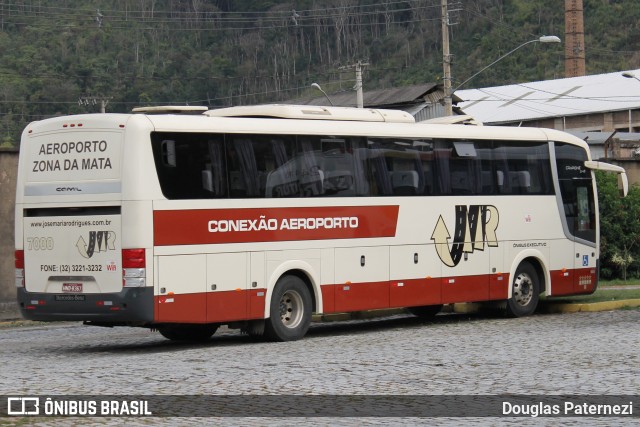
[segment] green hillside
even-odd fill
[[[442,55],[439,0],[307,0],[295,1],[173,0],[27,0],[0,2],[0,146],[15,146],[26,123],[53,115],[100,111],[100,100],[107,100],[107,112],[128,112],[133,106],[169,104],[207,105],[212,107],[282,101],[314,93],[309,84],[317,81],[328,93],[353,89],[355,72],[339,68],[364,59],[370,64],[364,72],[364,90],[436,81],[442,76]],[[491,61],[524,42],[542,35],[557,35],[564,39],[564,1],[554,0],[449,0],[454,86]],[[640,67],[640,3],[636,0],[584,0],[588,74]],[[564,46],[532,44],[483,73],[465,87],[471,87],[564,77]]]

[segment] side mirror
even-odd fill
[[[618,175],[618,188],[619,188],[621,197],[626,197],[628,193],[628,180],[625,169],[619,166],[614,165],[607,163],[596,161],[585,161],[584,166],[592,170],[601,170],[601,171],[617,173]]]

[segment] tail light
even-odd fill
[[[15,250],[15,287],[25,287],[24,274],[24,250]]]
[[[122,249],[122,256],[123,278],[123,287],[142,287],[146,286],[146,256],[145,249]]]

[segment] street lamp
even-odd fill
[[[640,83],[640,78],[633,73],[627,71],[622,73],[622,76],[626,78],[631,78],[639,81]],[[633,110],[629,109],[628,114],[629,118],[628,119],[629,124],[628,128],[630,134],[633,130],[632,119],[632,111]]]
[[[312,87],[318,90],[323,93],[323,94],[329,102],[331,106],[334,106],[333,102],[331,100],[327,94],[321,87],[320,85],[316,83],[312,83],[311,86]]]
[[[640,81],[640,78],[639,78],[634,74],[630,72],[623,72],[622,75],[623,77],[636,79],[636,80]]]
[[[536,39],[527,41],[528,42],[523,43],[512,50],[501,56],[491,63],[481,69],[465,80],[454,88],[449,94],[445,94],[447,105],[451,110],[447,111],[447,115],[452,115],[452,101],[451,99],[454,92],[461,88],[461,87],[480,74],[506,57],[510,55],[521,48],[529,44],[534,43],[560,43],[561,39],[556,36],[542,36]]]

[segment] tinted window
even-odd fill
[[[457,195],[488,195],[553,194],[553,189],[547,144],[526,142],[404,138],[385,138],[331,135],[276,135],[169,133],[153,133],[152,144],[156,167],[163,194],[170,199],[328,197]],[[567,170],[575,166],[572,162]]]
[[[188,133],[153,133],[152,138],[152,147],[157,172],[163,194],[169,199],[185,199],[224,198],[228,197],[226,166],[223,139],[221,135]]]
[[[583,148],[567,144],[555,143],[555,149],[559,180],[559,184],[568,231],[574,236],[594,243],[596,236],[595,206],[593,186],[591,172],[583,165],[587,158],[587,154]]]
[[[553,187],[550,166],[549,148],[547,143],[498,142],[494,144],[493,157],[499,194],[510,194],[514,195],[525,194],[538,195],[553,194]]]

